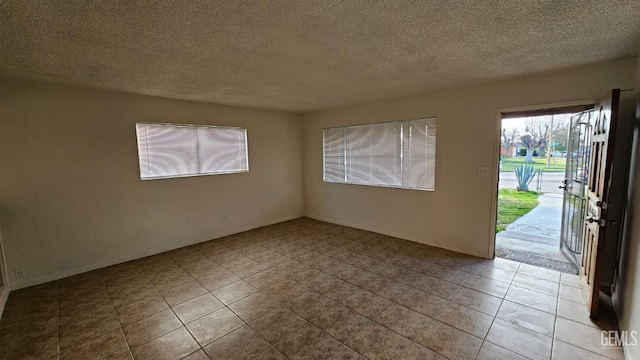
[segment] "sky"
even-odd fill
[[[521,134],[525,134],[525,128],[526,120],[533,118],[531,117],[524,117],[520,118],[502,119],[502,129],[506,129],[517,128]],[[554,121],[558,120],[563,121],[569,121],[572,114],[560,114],[558,115],[554,115]],[[551,118],[551,116],[541,116],[547,118]]]

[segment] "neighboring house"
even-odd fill
[[[506,157],[517,157],[518,155],[519,146],[517,145],[506,147],[503,145],[501,145],[500,154]]]

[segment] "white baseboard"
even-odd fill
[[[463,249],[432,242],[422,241],[414,236],[407,234],[398,233],[390,231],[384,231],[380,229],[376,229],[361,225],[328,218],[326,218],[309,214],[305,214],[304,216],[316,220],[335,224],[354,228],[377,233],[402,239],[435,247],[482,258],[486,259],[490,259],[489,255],[485,253],[476,253],[467,249]]]
[[[150,256],[207,241],[216,239],[254,229],[270,225],[303,217],[307,217],[316,220],[378,233],[444,249],[483,258],[488,258],[486,254],[475,253],[466,249],[457,248],[436,243],[420,241],[412,235],[374,229],[366,226],[308,214],[298,214],[282,218],[242,227],[218,234],[215,237],[204,240],[193,240],[174,243],[169,246],[156,248],[123,257],[102,262],[82,267],[62,271],[18,282],[12,282],[2,289],[6,289],[3,294],[5,302],[8,295],[8,286],[12,290],[16,290],[37,285],[94,270],[145,257]]]
[[[169,246],[161,247],[156,248],[123,257],[102,262],[82,267],[62,271],[34,278],[27,279],[23,281],[10,283],[11,290],[16,290],[45,283],[90,271],[149,256],[208,241],[270,225],[299,218],[304,216],[304,214],[297,214],[282,218],[237,228],[223,233],[217,234],[212,238],[204,240],[194,240],[178,242],[174,243]]]

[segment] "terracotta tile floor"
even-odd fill
[[[613,322],[594,323],[588,318],[578,286],[577,277],[506,260],[484,260],[368,232],[302,218],[125,263],[11,293],[0,326],[0,359],[311,359],[623,359],[622,351],[600,346],[600,329],[614,329]]]

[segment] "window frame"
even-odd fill
[[[437,117],[421,117],[413,119],[390,121],[351,125],[328,127],[322,129],[322,155],[323,159],[322,164],[322,172],[323,182],[337,184],[354,185],[378,187],[411,190],[416,190],[434,192],[436,188],[435,182],[436,178],[437,140],[433,149],[433,188],[425,188],[397,185],[378,184],[370,183],[347,182],[347,167],[346,169],[347,148],[344,149],[345,163],[345,181],[336,181],[326,180],[326,175],[327,171],[326,164],[326,139],[325,135],[327,130],[336,129],[341,129],[345,130],[350,128],[396,124],[400,124],[400,155],[399,159],[400,165],[400,174],[404,175],[405,138],[403,139],[405,132],[404,127],[412,122],[421,121],[427,121],[434,129],[437,128]],[[432,136],[437,139],[437,133]],[[345,142],[347,137],[345,132]],[[429,137],[427,132],[427,138]]]
[[[249,172],[249,155],[248,132],[247,128],[236,126],[197,124],[173,123],[138,122],[135,123],[136,139],[136,146],[138,157],[138,167],[140,180],[144,181],[153,180],[157,180],[177,178],[182,178],[206,176],[232,174],[244,173]],[[178,128],[182,127],[189,128],[206,128],[227,129],[242,130],[244,134],[246,169],[230,171],[221,171],[201,173],[195,173],[174,175],[142,177],[141,165],[140,160],[142,155],[140,152],[140,146],[138,134],[138,125],[164,127],[169,127]],[[197,153],[198,160],[201,160]]]

